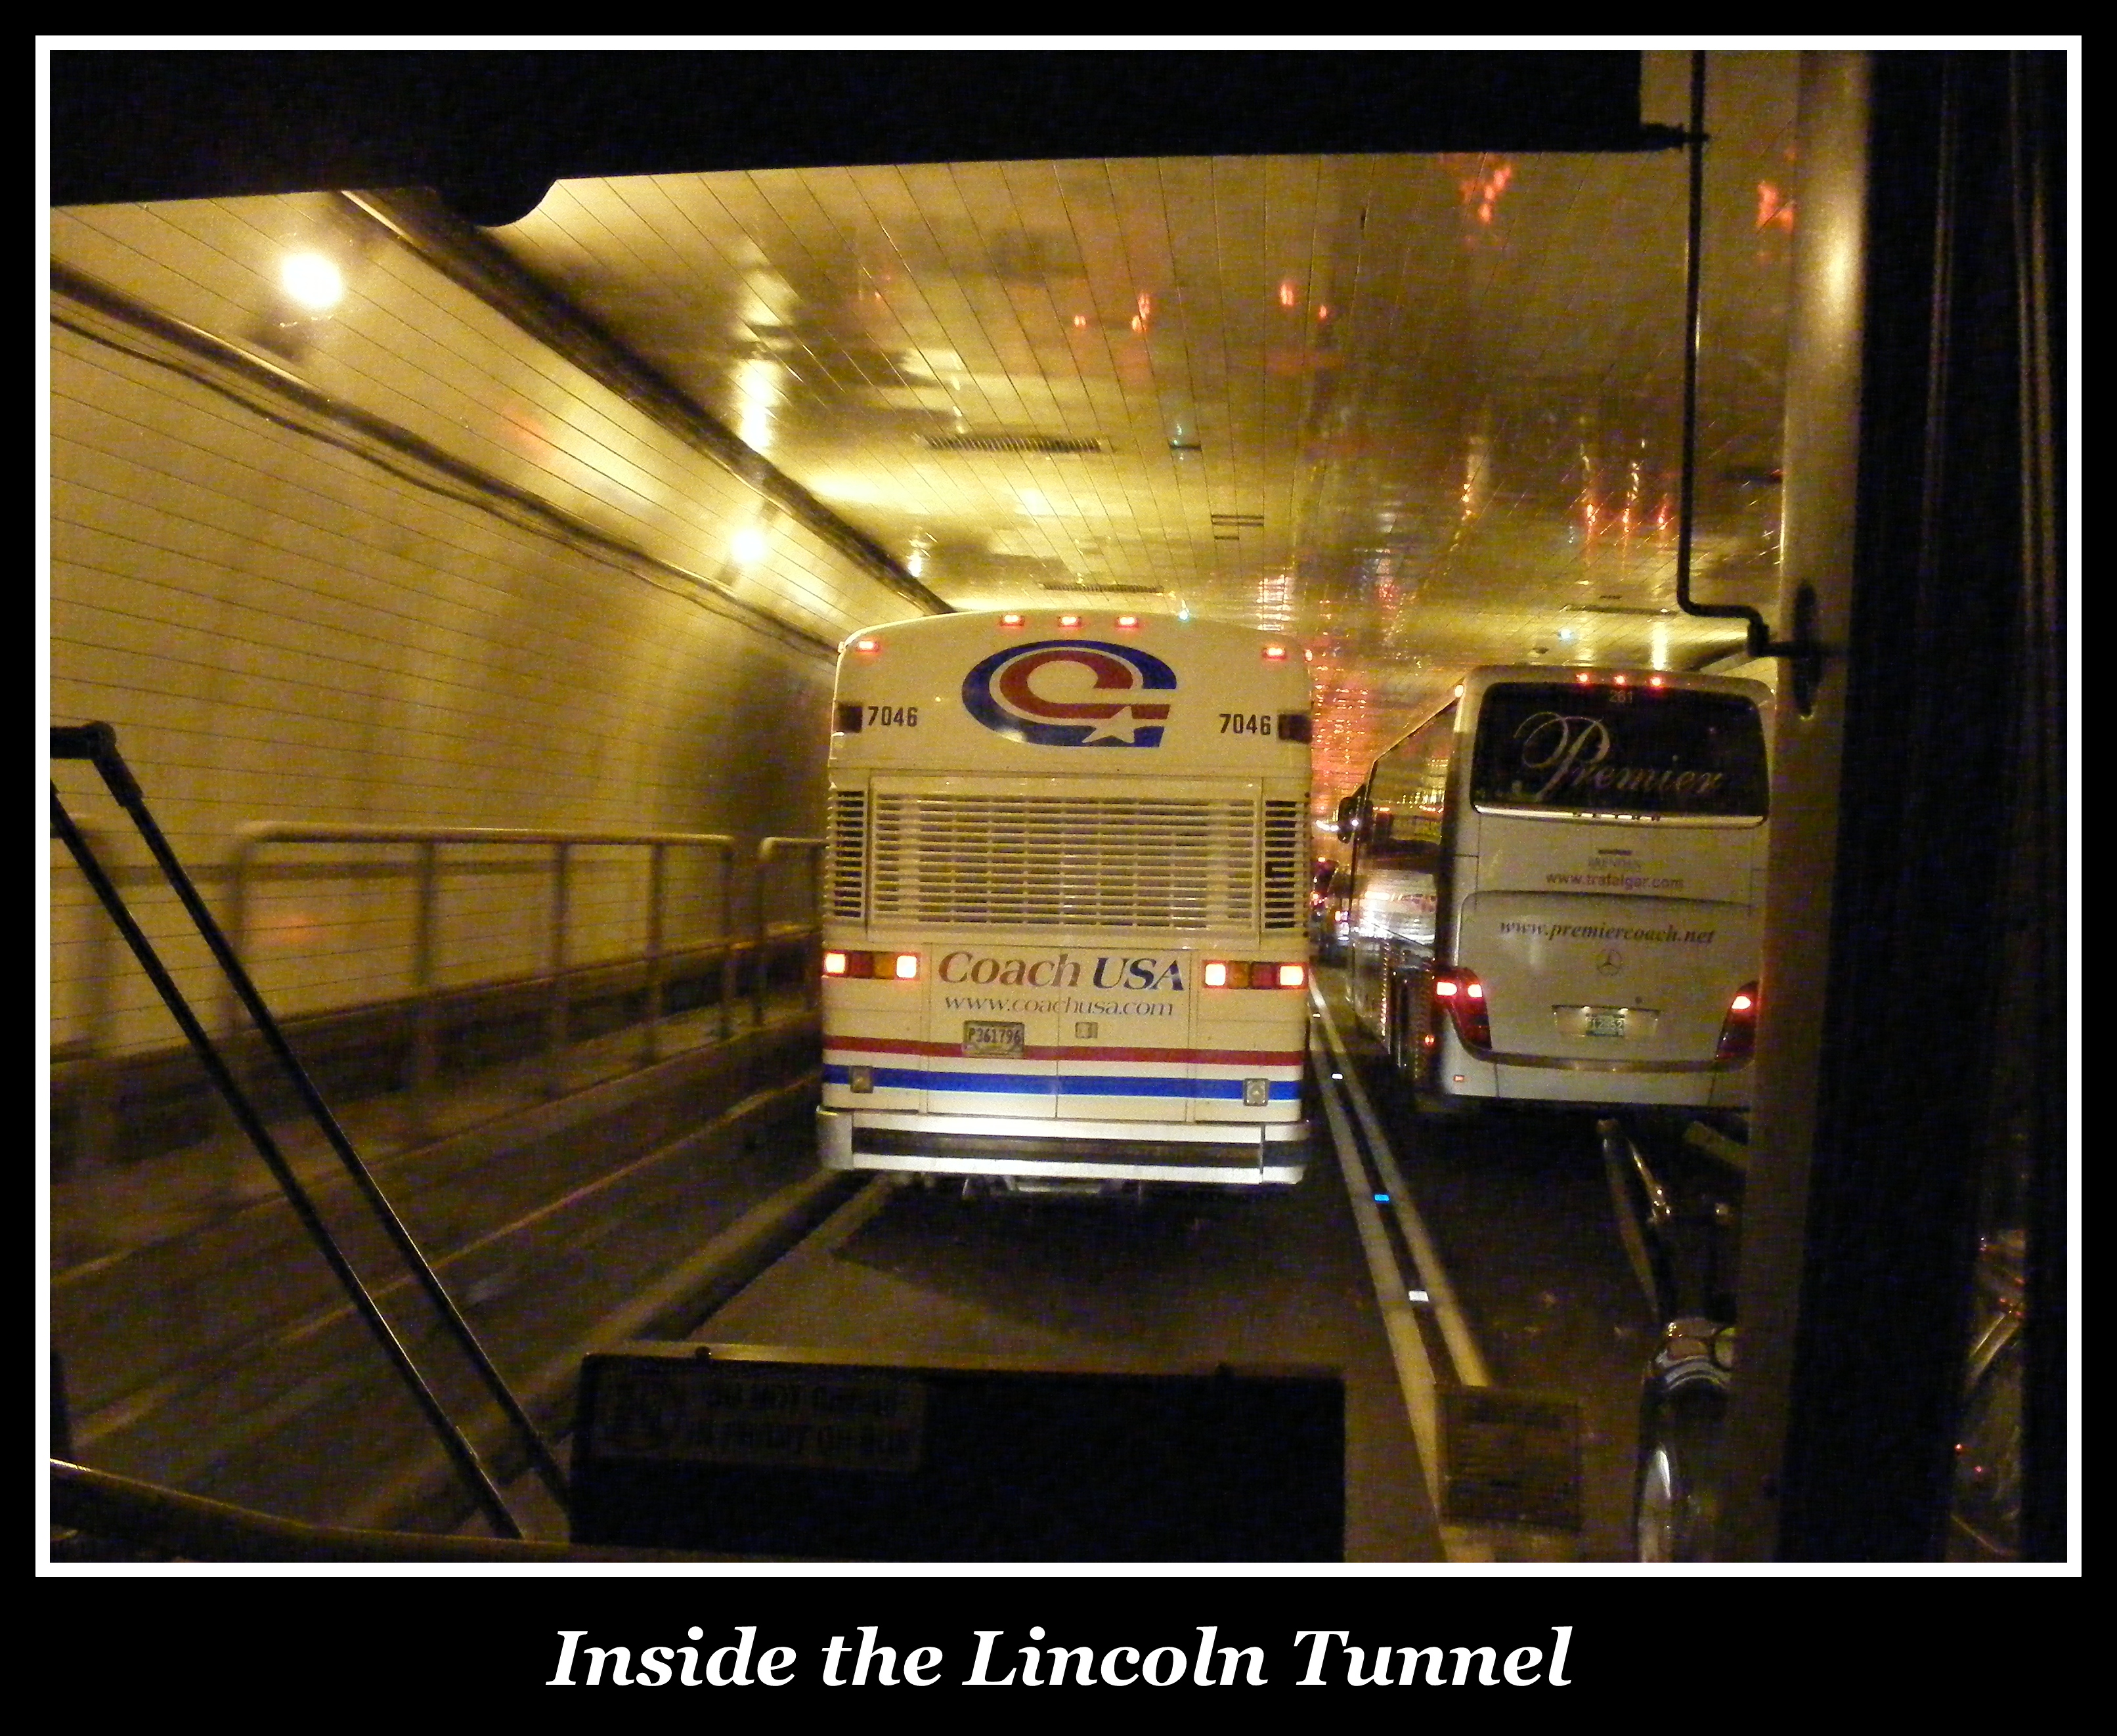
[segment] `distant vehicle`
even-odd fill
[[[1342,962],[1349,923],[1346,894],[1349,886],[1349,863],[1335,857],[1317,858],[1312,873],[1309,901],[1309,932],[1312,954],[1318,962],[1334,963]]]
[[[1452,702],[1385,751],[1340,813],[1340,833],[1353,845],[1349,992],[1360,1019],[1382,1041],[1425,1107],[1498,1101],[1727,1108],[1746,1106],[1758,1001],[1769,785],[1764,724],[1770,690],[1750,680],[1649,670],[1529,666],[1474,669]]]
[[[827,1167],[962,1178],[968,1190],[1116,1192],[1168,1183],[1252,1187],[1298,1182],[1311,1149],[1302,1090],[1306,1044],[1310,698],[1304,654],[1286,637],[1169,615],[989,612],[921,618],[856,635],[841,649],[831,759],[822,964],[824,1075],[819,1144]]]

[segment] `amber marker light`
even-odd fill
[[[920,974],[920,959],[917,954],[899,954],[894,957],[893,974],[898,980],[911,980],[917,979]]]

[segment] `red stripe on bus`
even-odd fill
[[[1298,1066],[1304,1058],[1303,1051],[1260,1052],[1162,1048],[1055,1047],[1026,1045],[1020,1057],[971,1057],[975,1058],[1163,1062],[1232,1066]],[[826,1037],[826,1054],[861,1052],[963,1058],[962,1045],[899,1039]]]

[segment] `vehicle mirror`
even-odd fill
[[[1344,797],[1338,805],[1336,814],[1336,835],[1341,841],[1352,841],[1358,830],[1358,817],[1359,808],[1359,796],[1356,794]]]

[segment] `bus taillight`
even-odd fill
[[[1459,967],[1437,974],[1432,989],[1437,1002],[1446,1008],[1460,1038],[1473,1049],[1488,1050],[1491,1046],[1488,1011],[1483,984],[1474,973]]]
[[[822,973],[824,976],[849,979],[895,979],[898,980],[915,980],[920,976],[920,955],[915,953],[888,954],[863,951],[826,951],[822,956]]]
[[[1743,985],[1731,999],[1717,1046],[1715,1059],[1721,1061],[1745,1061],[1750,1057],[1754,1049],[1758,1000],[1758,984],[1754,982]]]
[[[1201,982],[1206,988],[1266,988],[1303,987],[1307,982],[1307,966],[1297,962],[1264,961],[1207,960],[1201,968]]]

